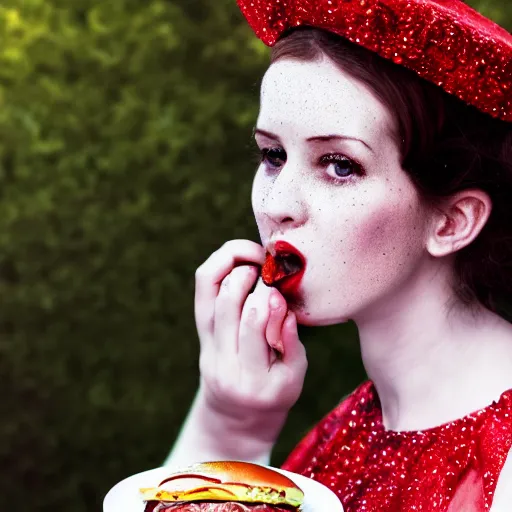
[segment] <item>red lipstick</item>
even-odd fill
[[[265,263],[262,269],[262,276],[264,283],[270,286],[275,286],[284,295],[296,293],[305,271],[306,265],[306,260],[302,253],[292,245],[284,241],[277,241],[270,246]]]

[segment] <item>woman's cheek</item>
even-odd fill
[[[265,195],[264,180],[262,180],[260,176],[259,170],[254,177],[252,189],[251,194],[251,202],[254,216],[259,228],[262,220],[265,202],[264,199]]]
[[[361,267],[365,267],[376,281],[392,280],[399,274],[406,270],[404,266],[415,259],[420,248],[418,243],[421,239],[418,232],[420,219],[414,214],[414,210],[405,205],[399,207],[389,208],[382,208],[371,213],[360,227],[358,235],[354,241],[357,245],[356,249]]]

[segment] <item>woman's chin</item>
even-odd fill
[[[349,321],[349,319],[336,315],[337,316],[326,315],[322,312],[316,311],[304,305],[293,304],[289,304],[289,309],[295,313],[298,325],[307,326],[327,326],[340,324]]]
[[[288,309],[293,312],[296,316],[298,324],[306,326],[328,326],[348,322],[351,316],[348,311],[340,311],[333,307],[332,303],[326,303],[325,298],[322,293],[318,293],[318,290],[308,290],[302,287],[298,292],[286,293],[285,289],[281,291],[288,305]],[[347,302],[343,298],[339,298],[341,303]]]

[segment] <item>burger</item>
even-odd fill
[[[221,461],[200,463],[175,472],[161,482],[157,487],[139,489],[145,504],[144,512],[301,512],[304,498],[303,492],[291,479],[276,471],[257,464],[237,461]]]

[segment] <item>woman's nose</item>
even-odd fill
[[[295,170],[287,163],[269,186],[263,199],[262,210],[265,216],[276,226],[284,226],[295,227],[303,224],[306,218],[307,210],[304,200],[304,185],[303,181]]]

